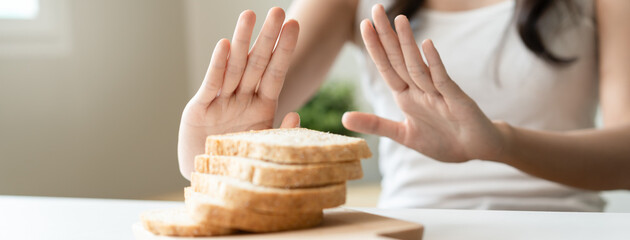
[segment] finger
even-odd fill
[[[262,77],[258,91],[259,97],[273,100],[277,100],[285,79],[285,77],[291,62],[291,56],[297,43],[299,28],[299,23],[292,19],[285,23],[281,31],[277,46],[272,54],[271,59]]]
[[[406,69],[414,83],[420,88],[426,92],[431,93],[438,93],[433,84],[428,67],[425,64],[415,39],[409,22],[406,16],[401,15],[395,18],[395,23],[400,43],[406,64]]]
[[[269,12],[259,35],[256,40],[248,57],[247,65],[240,84],[239,84],[237,92],[245,94],[251,94],[255,89],[263,73],[269,62],[275,44],[281,29],[285,16],[284,11],[278,7],[273,7]]]
[[[387,56],[391,65],[399,76],[408,84],[411,84],[411,78],[405,66],[405,61],[398,38],[395,31],[392,28],[389,21],[384,8],[381,4],[376,4],[372,9],[372,14],[375,27],[376,31]]]
[[[281,124],[280,128],[293,128],[300,127],[300,117],[298,113],[296,112],[291,112],[287,114],[286,114]]]
[[[456,83],[452,81],[448,75],[443,63],[437,50],[431,40],[427,39],[422,42],[422,48],[428,63],[431,75],[435,87],[445,98],[452,97],[457,97],[464,93],[463,92]]]
[[[370,56],[373,60],[377,68],[387,83],[393,91],[398,92],[402,91],[408,88],[408,84],[403,81],[395,71],[392,67],[381,44],[378,36],[370,21],[366,19],[362,21],[360,26],[361,30],[361,34],[367,50]]]
[[[232,40],[232,44],[226,70],[221,96],[227,97],[231,95],[239,83],[246,65],[250,41],[254,25],[255,25],[255,16],[254,12],[250,10],[246,10],[240,15]]]
[[[393,140],[400,142],[404,139],[404,127],[401,123],[379,117],[375,115],[366,113],[356,112],[346,112],[342,118],[342,124],[348,129],[352,131],[369,134],[374,134],[391,138]]]
[[[201,86],[193,98],[199,103],[204,105],[208,105],[214,99],[221,88],[226,67],[227,59],[229,53],[230,45],[229,40],[225,39],[221,39],[217,44],[215,48],[207,71]]]

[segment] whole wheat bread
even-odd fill
[[[359,160],[345,162],[331,163],[319,163],[304,165],[287,165],[263,161],[255,159],[231,156],[199,155],[195,157],[194,167],[196,172],[232,177],[244,181],[250,182],[256,185],[271,187],[285,188],[308,187],[321,186],[336,183],[341,183],[349,180],[358,179],[363,176],[361,165]]]
[[[206,154],[213,155],[217,155],[238,156],[259,159],[278,163],[289,164],[303,164],[323,162],[335,162],[350,161],[358,159],[371,157],[371,153],[364,139],[316,131],[303,128],[284,128],[282,129],[273,129],[208,136],[206,142]]]
[[[196,192],[202,193],[221,200],[233,206],[257,210],[263,212],[287,213],[290,212],[310,212],[322,210],[322,209],[336,207],[345,203],[346,192],[345,183],[334,184],[320,187],[292,189],[274,188],[259,186],[243,181],[228,177],[208,174],[196,173],[192,173],[191,180],[191,188]]]
[[[191,187],[185,188],[185,199],[186,205],[191,215],[194,220],[229,228],[233,228],[253,232],[269,232],[298,229],[312,227],[320,224],[324,214],[321,210],[307,213],[290,213],[286,214],[270,213],[264,213],[228,205],[223,201],[206,194],[195,192]]]
[[[141,216],[141,220],[144,227],[148,230],[157,235],[180,236],[210,236],[225,235],[233,233],[233,229],[210,224],[203,222],[193,220],[187,209],[183,208],[162,209],[145,212]]]

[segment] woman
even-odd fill
[[[435,0],[394,2],[389,16],[404,13],[413,17],[398,16],[393,20],[394,30],[383,5],[375,5],[371,10],[372,21],[366,19],[374,2],[303,0],[295,2],[291,13],[300,23],[301,33],[297,42],[298,23],[292,19],[283,24],[285,14],[278,8],[271,9],[259,36],[249,54],[248,49],[255,16],[250,10],[240,15],[232,43],[223,39],[217,44],[203,85],[186,107],[182,117],[178,150],[182,175],[190,176],[193,155],[202,153],[205,135],[272,127],[275,115],[284,116],[281,127],[293,127],[299,124],[299,115],[289,112],[298,108],[316,91],[343,44],[349,41],[356,43],[365,55],[366,73],[362,85],[377,115],[354,112],[345,114],[341,123],[350,130],[382,136],[379,148],[383,190],[379,206],[393,208],[425,207],[524,210],[602,211],[604,203],[595,191],[611,189],[630,189],[630,86],[630,28],[622,24],[630,21],[630,2],[609,0],[576,1]],[[604,119],[604,129],[594,129],[595,107],[599,101]],[[431,37],[440,46],[442,58],[431,40],[415,41]],[[382,2],[389,7],[392,2]]]

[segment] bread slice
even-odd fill
[[[335,183],[341,183],[348,180],[359,179],[363,176],[360,160],[335,163],[319,163],[304,165],[289,165],[273,163],[255,159],[231,156],[199,155],[195,157],[195,171],[201,173],[207,173],[217,175],[227,176],[252,183],[256,185],[271,187],[287,188],[308,187],[322,186]]]
[[[235,207],[244,208],[263,212],[287,213],[320,211],[325,208],[331,208],[341,205],[345,202],[346,192],[345,183],[334,184],[322,187],[290,189],[263,187],[228,177],[208,174],[196,173],[192,173],[191,180],[192,189],[196,192],[203,193],[215,198],[219,199]]]
[[[233,233],[233,229],[210,224],[203,222],[193,220],[186,209],[182,207],[182,208],[163,209],[148,211],[141,215],[141,220],[144,227],[151,232],[158,235],[179,236],[210,236],[225,235]]]
[[[298,229],[312,227],[320,224],[323,218],[323,213],[321,210],[307,213],[290,213],[286,214],[270,213],[263,213],[243,208],[236,208],[225,204],[225,202],[208,195],[196,192],[189,187],[185,189],[185,201],[192,218],[198,221],[205,222],[228,228],[234,228],[246,231],[255,232],[271,232]]]
[[[212,135],[207,137],[206,146],[206,154],[213,155],[219,155],[238,156],[265,160],[278,163],[291,164],[303,164],[323,162],[335,162],[350,161],[358,159],[371,157],[371,153],[365,141],[360,138],[350,137],[301,128],[284,128],[282,129],[273,129],[235,133],[220,135]]]

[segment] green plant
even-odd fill
[[[346,112],[356,110],[356,107],[354,102],[355,86],[352,82],[346,81],[327,81],[310,101],[298,111],[301,118],[301,127],[322,131],[351,136],[356,136],[357,134],[344,128],[341,122],[342,115]]]

